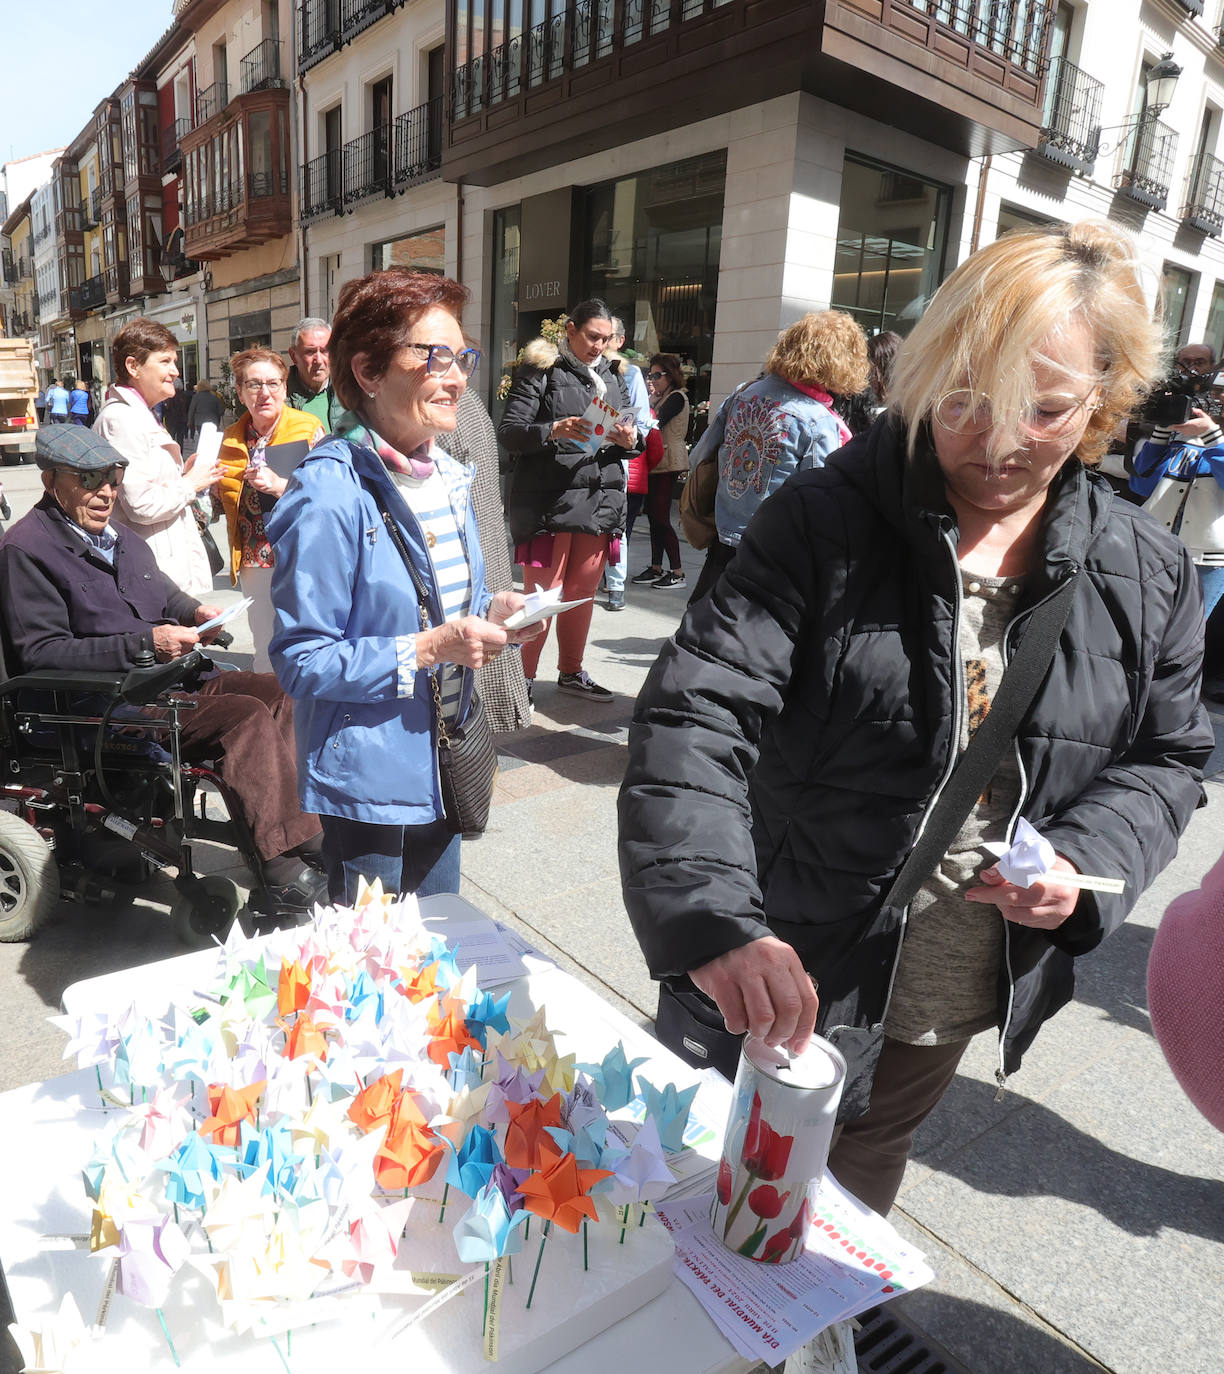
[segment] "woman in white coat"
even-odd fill
[[[196,496],[213,485],[221,474],[217,462],[183,461],[181,450],[157,419],[152,408],[173,396],[177,369],[177,340],[167,328],[147,318],[138,318],[121,329],[112,342],[112,373],[116,380],[107,390],[93,428],[128,460],[116,505],[116,519],[147,541],[160,569],[181,589],[198,598],[212,591],[213,575],[193,510]]]

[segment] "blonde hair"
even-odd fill
[[[855,320],[844,311],[828,310],[806,314],[781,334],[765,361],[766,371],[780,376],[789,381],[811,386],[818,385],[830,392],[845,396],[858,394],[866,387],[869,368],[865,335]]]
[[[1078,327],[1087,327],[1096,356],[1096,371],[1073,380],[1100,388],[1075,455],[1088,466],[1097,464],[1118,424],[1165,369],[1160,331],[1142,291],[1139,260],[1132,237],[1104,221],[1084,221],[1052,230],[1018,231],[1005,235],[966,260],[945,281],[898,353],[889,394],[890,405],[908,425],[908,449],[912,456],[920,427],[929,421],[942,394],[965,386],[989,396],[993,418],[991,447],[1021,444],[1020,418],[1035,392],[1034,364],[1052,362],[1041,351]]]

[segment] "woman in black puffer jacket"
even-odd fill
[[[498,430],[498,438],[514,460],[506,509],[517,562],[523,564],[525,592],[560,586],[562,602],[594,597],[606,563],[610,540],[624,532],[626,508],[623,456],[640,450],[634,423],[610,425],[604,443],[592,448],[590,427],[582,417],[597,395],[618,414],[630,403],[617,371],[603,355],[612,334],[612,317],[604,301],[592,300],[578,305],[568,318],[565,338],[556,350],[541,339],[529,347],[515,375]],[[558,618],[559,688],[597,700],[610,700],[613,694],[593,681],[582,664],[593,604],[589,601]],[[548,628],[523,648],[523,668],[531,689]]]
[[[621,866],[626,906],[654,977],[687,977],[718,1004],[729,1028],[802,1049],[816,1023],[822,1032],[882,1046],[867,1113],[847,1123],[828,1160],[836,1180],[881,1213],[895,1200],[915,1129],[941,1098],[973,1034],[996,1032],[1000,1083],[1074,989],[1074,962],[1110,934],[1176,851],[1178,837],[1202,798],[1201,771],[1214,740],[1199,698],[1203,637],[1202,597],[1185,548],[1091,473],[1117,422],[1160,371],[1160,339],[1139,283],[1134,244],[1108,224],[1084,224],[1049,233],[1010,234],[963,263],[943,285],[897,358],[889,414],[816,470],[793,476],[750,521],[736,557],[704,600],[694,603],[639,694],[621,803]],[[993,699],[1039,605],[1066,594],[1070,611],[1048,669],[990,780],[926,881],[904,910],[884,905],[891,884]],[[1011,839],[1022,816],[1051,843],[1053,865],[1027,889],[1003,879],[987,846]],[[1077,872],[1122,879],[1120,895],[1076,889]]]

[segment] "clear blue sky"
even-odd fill
[[[53,5],[6,0],[3,5],[3,41],[0,50],[0,163],[68,144],[80,132],[100,100],[113,92],[172,22],[174,0],[61,0]]]

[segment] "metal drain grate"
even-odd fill
[[[860,1374],[968,1374],[967,1370],[933,1342],[908,1327],[885,1305],[862,1314],[858,1319],[860,1326],[855,1338],[855,1346]]]

